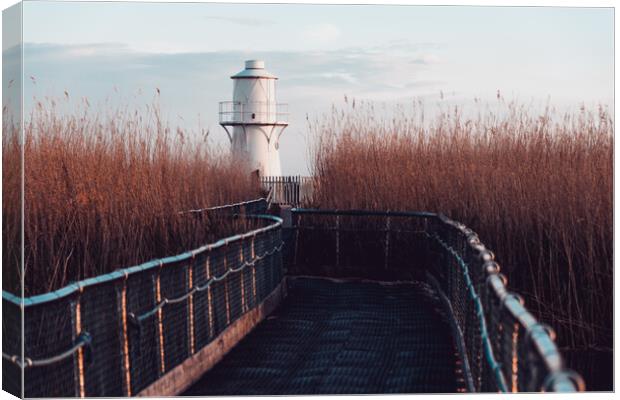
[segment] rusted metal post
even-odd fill
[[[132,394],[131,387],[131,374],[129,348],[127,324],[127,280],[128,276],[126,273],[120,286],[120,290],[118,285],[116,286],[117,302],[117,313],[119,316],[119,326],[121,342],[121,368],[123,375],[123,395],[129,398]]]
[[[519,330],[519,326],[516,322],[512,324],[513,331],[511,337],[511,365],[511,388],[513,393],[517,393],[519,390],[518,385],[519,383],[518,379],[519,369],[519,356],[518,352]]]
[[[294,253],[293,266],[297,266],[298,250],[299,237],[300,227],[300,223],[302,216],[293,212],[292,213],[291,217],[292,221],[292,228],[295,229],[295,238]]]
[[[253,304],[257,306],[257,296],[256,269],[256,264],[255,241],[256,235],[252,235],[251,246],[251,258],[253,262],[252,269],[252,286]]]
[[[340,266],[340,215],[336,215],[336,228],[335,226],[336,234],[336,267]]]
[[[241,289],[241,304],[242,314],[246,312],[245,286],[244,273],[244,269],[242,269],[240,273]],[[239,258],[240,266],[244,264],[244,248],[243,241],[244,240],[240,241]]]
[[[194,311],[193,294],[194,293],[190,293],[193,289],[193,269],[195,261],[195,254],[192,254],[192,259],[190,263],[187,268],[187,292],[189,293],[187,305],[188,307],[188,341],[189,355],[191,356],[195,351]]]
[[[231,319],[230,301],[229,292],[229,278],[228,276],[224,279],[225,293],[226,316],[226,322],[227,320],[226,326],[230,325]],[[224,250],[224,274],[228,269],[228,262],[227,258],[228,254],[228,242],[225,243]]]
[[[390,234],[390,226],[391,220],[389,214],[386,218],[385,231],[385,239],[384,243],[385,255],[385,260],[384,267],[387,271],[388,268],[389,260],[389,256]]]
[[[79,347],[75,354],[74,361],[75,381],[76,397],[84,398],[85,396],[84,358],[83,348]],[[75,343],[82,330],[80,295],[81,295],[83,288],[81,287],[77,298],[71,302],[71,312],[73,329],[72,334],[72,342]]]
[[[212,338],[214,335],[214,323],[213,316],[212,293],[212,289],[210,284],[207,290],[208,311],[209,321],[209,338]],[[207,282],[211,277],[210,255],[210,251],[205,263]]]
[[[159,358],[159,373],[161,377],[165,372],[165,360],[163,326],[163,311],[161,306],[157,311],[157,331]],[[155,299],[156,305],[159,305],[162,300],[161,294],[160,275],[162,265],[161,263],[157,272],[154,277]]]

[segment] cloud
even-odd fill
[[[122,44],[107,43],[80,45],[67,45],[26,43],[24,50],[24,66],[41,81],[61,82],[66,78],[71,84],[94,78],[102,83],[107,82],[109,86],[126,84],[133,85],[145,81],[162,83],[173,82],[180,84],[179,88],[200,82],[230,84],[228,77],[242,69],[244,59],[265,58],[269,70],[285,79],[286,87],[315,85],[320,88],[329,85],[341,88],[353,85],[370,93],[375,89],[386,90],[400,88],[408,89],[413,81],[417,84],[435,81],[424,77],[424,73],[434,64],[441,61],[435,53],[414,51],[410,52],[394,51],[392,43],[383,48],[377,46],[371,49],[349,48],[325,51],[273,51],[243,52],[239,51],[158,53],[133,50]]]
[[[211,20],[217,22],[221,22],[251,27],[259,27],[273,25],[275,24],[275,21],[266,19],[250,18],[235,17],[217,16],[205,16],[204,19]]]
[[[163,118],[192,130],[199,126],[220,133],[212,136],[213,140],[226,147],[226,136],[217,124],[218,102],[232,99],[232,83],[229,77],[243,69],[243,61],[249,59],[264,59],[268,70],[281,78],[278,84],[278,101],[290,103],[290,124],[283,141],[283,165],[288,165],[294,173],[301,172],[301,167],[290,167],[306,161],[297,155],[305,153],[299,140],[306,128],[305,114],[313,116],[328,112],[332,104],[341,102],[345,94],[360,100],[393,101],[417,98],[428,93],[437,93],[442,82],[426,73],[434,68],[431,62],[434,52],[426,47],[416,47],[414,43],[388,44],[371,48],[348,48],[318,51],[256,51],[180,52],[173,53],[138,51],[120,43],[97,43],[81,45],[26,43],[24,47],[24,74],[36,78],[36,85],[28,80],[24,82],[25,113],[34,103],[33,97],[62,98],[65,89],[70,95],[70,99],[88,98],[92,108],[104,112],[119,107],[143,110],[145,106],[156,100],[160,106]],[[155,97],[156,88],[160,88],[161,96]],[[326,29],[319,37],[327,38]]]
[[[320,74],[319,73],[318,77],[333,80],[337,80],[350,84],[356,84],[359,82],[358,81],[352,73],[348,72],[325,72]]]
[[[83,44],[67,45],[48,43],[30,43],[28,42],[24,44],[24,60],[28,59],[32,63],[41,61],[42,62],[62,63],[76,58],[85,57],[91,57],[102,58],[110,56],[115,57],[121,57],[125,55],[131,56],[132,50],[122,43],[101,43]]]
[[[339,38],[341,34],[340,29],[333,24],[325,23],[320,23],[322,24],[315,25],[308,28],[302,32],[302,35],[305,40],[312,42],[325,43],[330,42]]]
[[[442,60],[435,54],[422,54],[418,56],[417,56],[411,60],[411,63],[414,64],[428,65],[435,64],[439,63]]]
[[[422,52],[411,43],[387,44],[384,48],[377,46],[370,49],[354,48],[320,51],[265,51],[253,52],[231,51],[171,53],[136,51],[122,44],[99,43],[84,45],[66,45],[25,43],[24,62],[27,75],[36,76],[37,86],[27,84],[26,89],[36,96],[61,95],[66,88],[73,95],[104,99],[113,92],[114,85],[124,94],[146,93],[138,102],[149,103],[156,87],[161,88],[162,100],[167,100],[172,114],[186,117],[200,113],[208,123],[215,123],[217,114],[211,107],[216,107],[219,101],[230,100],[232,87],[229,77],[242,69],[244,59],[265,59],[269,71],[282,78],[278,90],[280,100],[293,102],[310,112],[315,108],[327,107],[347,93],[354,97],[382,101],[387,99],[419,96],[422,89],[436,91],[442,83],[437,77],[427,74],[438,59],[432,52]],[[411,48],[411,52],[403,51],[404,47]]]

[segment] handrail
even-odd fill
[[[137,323],[139,323],[153,315],[160,309],[162,309],[165,305],[178,303],[183,301],[196,292],[202,292],[210,287],[213,283],[222,281],[230,274],[240,272],[248,266],[254,266],[259,261],[274,254],[282,249],[284,242],[282,242],[271,250],[267,251],[261,255],[257,255],[250,261],[243,262],[239,268],[228,268],[224,273],[219,276],[210,278],[204,285],[195,287],[184,294],[175,298],[167,299],[169,298],[164,298],[150,310],[145,312],[141,315],[137,316],[133,313],[129,313],[128,316]]]
[[[82,332],[77,338],[74,344],[68,349],[57,355],[43,359],[34,360],[28,357],[23,357],[23,362],[19,360],[22,358],[17,355],[9,355],[3,352],[2,353],[2,358],[15,364],[21,368],[25,368],[47,366],[54,364],[71,356],[79,349],[85,346],[88,348],[92,345],[92,336],[87,332]]]
[[[470,295],[470,299],[474,302],[476,309],[476,314],[480,327],[482,341],[486,360],[493,372],[495,381],[500,391],[507,392],[508,390],[505,377],[502,372],[499,364],[495,357],[489,336],[483,306],[479,296],[475,289],[471,279],[468,266],[456,251],[445,242],[437,235],[427,236],[435,240],[456,259],[463,275]]]
[[[14,394],[21,393],[27,397],[50,397],[119,395],[130,396],[140,392],[217,340],[217,336],[265,302],[283,282],[281,218],[265,214],[265,198],[190,212],[217,211],[216,217],[231,218],[252,221],[242,233],[226,237],[176,255],[150,261],[70,284],[52,292],[22,298],[3,290],[3,303],[5,307],[6,342],[2,353],[10,386],[6,387]],[[141,356],[145,351],[157,353],[157,364],[150,363]],[[25,368],[29,368],[29,378],[20,389],[17,380]],[[54,382],[45,379],[50,369],[56,370]],[[179,338],[177,342],[169,340],[170,336]],[[225,299],[217,296],[225,290]],[[155,329],[155,335],[150,335],[151,328]],[[173,321],[183,320],[182,325]]]
[[[237,207],[248,206],[246,205],[257,203],[261,201],[265,201],[267,200],[263,197],[255,199],[241,202],[223,205],[204,208],[198,209],[192,209],[178,212],[180,214],[191,213],[201,213],[206,212],[215,211]]]
[[[438,214],[430,212],[414,211],[378,211],[353,209],[349,210],[329,210],[317,209],[297,208],[293,208],[292,212],[299,214],[329,215],[359,216],[380,216],[403,217],[422,217],[431,218],[438,217]]]
[[[70,284],[54,291],[25,298],[19,297],[5,290],[2,291],[2,298],[21,307],[26,307],[38,305],[69,296],[82,290],[87,287],[117,280],[123,279],[132,274],[143,271],[158,268],[162,265],[190,260],[198,254],[206,251],[210,251],[234,242],[250,237],[278,228],[282,223],[282,219],[271,215],[261,214],[244,216],[249,219],[266,220],[272,223],[264,227],[255,229],[245,233],[231,236],[217,241],[213,243],[203,245],[193,250],[181,253],[177,255],[158,259],[154,259],[139,265],[129,267],[117,270],[113,272],[95,277],[85,279],[75,283]]]
[[[452,226],[465,236],[470,247],[477,253],[478,259],[483,260],[483,269],[486,275],[486,283],[503,306],[514,319],[522,326],[526,333],[526,340],[532,341],[548,372],[542,389],[546,390],[553,383],[553,391],[585,391],[585,384],[582,378],[577,373],[563,368],[561,355],[555,343],[555,332],[548,326],[539,322],[525,307],[522,299],[519,295],[509,292],[506,287],[505,278],[501,275],[493,254],[480,241],[475,233],[464,224],[454,221],[443,215],[439,215],[440,220],[445,224]],[[436,237],[442,246],[452,254],[463,268],[468,267],[458,253],[444,242]],[[507,390],[505,378],[502,373],[503,382],[499,382],[500,377],[496,377],[503,392]],[[485,340],[485,352],[489,341],[485,326],[483,332],[483,340]],[[475,294],[475,289],[469,280],[468,285]],[[492,370],[497,371],[492,363]],[[492,267],[489,263],[493,263]]]
[[[312,220],[302,219],[301,215],[323,215],[336,217],[336,226],[328,226],[317,228],[328,231],[336,230],[336,267],[339,263],[339,232],[347,229],[342,228],[341,216],[382,216],[386,218],[386,223],[372,230],[386,233],[384,249],[386,263],[384,269],[388,268],[389,233],[397,234],[398,230],[390,228],[389,217],[429,218],[432,224],[424,224],[424,237],[438,244],[442,252],[449,254],[456,263],[462,284],[453,291],[447,301],[460,303],[465,297],[469,300],[474,319],[468,321],[477,321],[477,337],[480,341],[482,354],[478,353],[474,344],[471,350],[474,358],[482,356],[495,382],[492,386],[504,392],[510,390],[507,372],[503,371],[505,361],[511,362],[505,351],[494,342],[490,335],[489,326],[500,330],[496,325],[489,325],[492,316],[514,320],[525,331],[525,337],[518,337],[519,346],[523,345],[543,363],[544,374],[539,373],[532,382],[536,382],[538,390],[569,391],[582,391],[586,388],[583,379],[575,372],[564,368],[561,355],[555,342],[555,334],[552,329],[541,323],[525,308],[521,297],[507,290],[504,276],[499,273],[499,266],[494,260],[494,254],[483,245],[473,231],[463,224],[452,220],[443,215],[429,212],[406,211],[335,210],[292,208],[294,225],[303,220],[309,226],[293,226],[298,230],[312,230]],[[489,298],[496,299],[501,306],[495,314],[489,302]],[[470,327],[471,323],[461,319],[457,331]],[[448,227],[457,231],[461,240],[443,229]],[[529,359],[517,358],[519,363],[523,362],[527,370]],[[456,248],[449,243],[451,239],[457,239]],[[479,281],[480,274],[484,277],[482,287]],[[455,320],[455,312],[449,311],[450,316]],[[454,274],[454,269],[448,269],[447,274]],[[296,237],[295,249],[300,245]],[[471,263],[480,263],[480,272],[477,264],[468,265]],[[296,250],[293,259],[297,260]],[[478,374],[479,380],[484,378]],[[440,292],[442,287],[436,287]],[[483,370],[477,370],[481,375]]]

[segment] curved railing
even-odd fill
[[[476,234],[465,226],[444,216],[425,212],[386,212],[380,211],[292,209],[293,224],[288,262],[289,272],[293,274],[323,274],[331,276],[351,276],[385,280],[423,279],[431,283],[444,303],[445,309],[450,318],[459,350],[466,390],[490,392],[584,391],[584,382],[578,374],[564,368],[563,361],[554,340],[555,334],[551,328],[538,322],[525,308],[521,297],[508,291],[505,277],[501,273],[492,253],[480,241]],[[321,254],[311,253],[316,248],[322,248]]]
[[[581,376],[564,368],[561,355],[555,343],[555,333],[550,327],[539,322],[525,307],[521,296],[508,291],[505,276],[501,274],[499,265],[494,259],[494,254],[484,246],[475,233],[464,225],[439,214],[429,236],[442,255],[430,272],[443,294],[449,299],[454,318],[459,326],[466,349],[465,368],[469,369],[468,378],[471,389],[478,391],[500,391],[523,392],[552,391],[565,392],[585,390],[585,386]],[[463,304],[463,299],[469,300]]]
[[[283,245],[281,238],[281,219],[270,215],[241,215],[232,218],[244,218],[252,223],[253,229],[245,233],[232,236],[178,255],[156,260],[71,284],[56,291],[22,299],[3,290],[3,375],[4,389],[17,395],[21,394],[22,368],[24,375],[24,396],[31,397],[131,396],[138,393],[206,346],[241,316],[258,306],[277,286],[283,277],[280,253]],[[259,206],[254,202],[232,205],[227,211],[254,209]],[[22,325],[19,318],[23,309],[23,354],[21,346]],[[201,211],[223,211],[218,208]],[[266,200],[261,199],[263,209]]]
[[[21,373],[25,375],[25,397],[118,396],[135,395],[212,342],[224,330],[267,297],[283,277],[281,219],[272,216],[244,214],[245,218],[263,225],[246,233],[230,237],[176,256],[157,260],[72,284],[53,292],[23,299],[3,291],[3,379],[6,391],[21,394]],[[286,248],[289,274],[307,273],[393,280],[425,279],[435,288],[450,318],[460,357],[465,389],[472,391],[575,391],[584,389],[583,381],[577,374],[565,368],[551,329],[540,323],[528,312],[519,296],[509,292],[494,256],[470,229],[441,215],[423,212],[384,212],[293,209],[291,230]],[[261,198],[260,203],[248,202],[221,208],[189,211],[196,216],[211,212],[243,211],[264,209],[266,201]],[[22,322],[25,340],[22,354]]]
[[[219,103],[219,122],[221,125],[250,124],[287,124],[289,115],[287,103],[260,102],[248,102],[226,101]]]

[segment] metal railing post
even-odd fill
[[[246,312],[247,308],[246,300],[245,295],[245,287],[244,270],[241,270],[240,274],[241,288],[240,286],[241,292],[241,308],[242,314]],[[240,265],[243,265],[245,261],[244,258],[244,250],[243,241],[241,241],[240,244],[239,255],[239,259]]]
[[[231,319],[230,301],[229,288],[229,279],[227,276],[224,280],[225,294],[226,317],[226,326],[230,325]],[[224,272],[228,271],[228,243],[227,240],[224,246]]]
[[[156,313],[157,317],[156,321],[157,335],[157,342],[159,353],[158,361],[159,369],[159,373],[161,377],[165,372],[165,354],[164,345],[163,322],[163,309],[161,306]],[[160,273],[163,265],[161,262],[159,268],[154,276],[153,276],[155,292],[155,302],[157,305],[160,304],[162,298],[161,294]]]
[[[336,228],[335,226],[336,234],[336,267],[340,267],[340,215],[336,215]]]
[[[119,317],[119,326],[121,342],[121,369],[123,376],[123,395],[127,397],[132,396],[131,383],[131,373],[129,347],[127,324],[127,282],[128,276],[126,273],[120,285],[115,286],[117,297],[117,314]]]
[[[213,305],[213,301],[212,288],[210,284],[207,289],[207,293],[209,324],[209,338],[214,338],[214,328]],[[211,251],[207,254],[206,263],[205,261],[206,276],[207,282],[212,278],[210,262],[211,255]]]
[[[251,257],[254,263],[253,262],[252,269],[252,287],[253,303],[255,306],[258,304],[257,297],[257,289],[256,272],[256,268],[257,260],[256,262],[255,241],[256,235],[253,235],[251,241]]]
[[[385,229],[385,243],[384,241],[385,247],[384,245],[385,251],[385,263],[384,267],[387,271],[388,267],[389,261],[389,256],[390,234],[390,218],[389,214],[386,218]]]
[[[75,353],[74,361],[75,383],[75,389],[76,397],[84,398],[85,396],[84,358],[83,347],[79,347]],[[75,343],[77,338],[81,333],[82,329],[82,322],[81,309],[80,296],[82,292],[81,286],[77,298],[71,302],[71,316],[73,328],[72,333],[72,342]]]
[[[297,266],[298,256],[298,247],[300,231],[300,223],[302,216],[294,212],[293,211],[291,216],[292,218],[292,226],[294,230],[295,228],[295,238],[293,264],[295,266]]]
[[[186,292],[189,293],[187,305],[188,307],[188,342],[189,356],[193,355],[195,351],[195,338],[194,315],[194,311],[193,294],[192,292],[194,287],[193,282],[193,270],[195,263],[195,254],[192,254],[192,258],[188,266],[187,271],[187,288]]]

